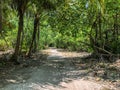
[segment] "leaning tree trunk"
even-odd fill
[[[36,39],[37,32],[38,28],[37,30],[39,23],[39,18],[40,18],[36,13],[34,21],[34,29],[32,37],[32,39],[29,50],[28,55],[29,56],[30,56],[33,50],[33,45],[36,44]],[[34,49],[36,49],[36,45],[35,45]]]
[[[18,56],[20,52],[19,53],[20,49],[21,39],[21,35],[23,31],[23,22],[24,16],[23,18],[24,15],[21,11],[19,15],[19,19],[18,26],[19,24],[18,28],[17,39],[15,49],[15,51],[12,58],[12,61],[17,62]]]
[[[38,28],[37,39],[36,49],[37,51],[38,47],[40,40],[40,22],[39,22],[38,26],[37,30]]]

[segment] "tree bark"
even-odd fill
[[[39,23],[39,18],[40,18],[36,13],[34,21],[34,29],[32,37],[32,39],[29,50],[28,55],[29,56],[30,56],[33,50],[34,48],[34,53],[36,50],[35,50],[37,46],[36,45],[36,39],[38,27]],[[35,47],[33,48],[33,45],[35,45]]]
[[[2,0],[0,0],[0,34],[2,31]]]
[[[37,39],[37,44],[36,49],[38,49],[38,47],[40,40],[40,23],[39,21],[38,28]]]
[[[19,20],[18,24],[19,26],[18,27],[17,40],[16,42],[15,51],[13,55],[13,58],[12,58],[14,62],[16,62],[18,58],[18,56],[20,52],[19,53],[20,49],[21,39],[21,35],[23,31],[23,26],[24,22],[23,24],[24,14],[22,13],[23,12],[19,13]]]

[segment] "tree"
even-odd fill
[[[0,34],[2,31],[2,0],[0,0]]]
[[[42,1],[41,0],[38,0],[35,2],[34,3],[36,7],[35,7],[36,10],[35,10],[35,15],[34,15],[34,30],[33,30],[33,34],[32,34],[32,41],[31,41],[30,48],[29,48],[28,56],[30,56],[32,52],[36,52],[36,49],[37,49],[37,43],[38,41],[37,41],[37,38],[36,39],[37,35],[38,35],[38,40],[39,40],[39,25],[41,25],[39,24],[40,22],[41,15],[44,10],[52,10],[52,9],[55,9],[55,4],[49,0],[45,0],[45,1],[42,0]],[[37,34],[38,33],[38,34]]]
[[[24,15],[28,2],[28,0],[13,0],[13,3],[16,5],[19,19],[18,26],[17,40],[16,43],[14,55],[13,54],[12,60],[15,62],[17,62],[18,56],[20,52],[21,36],[22,32],[23,32],[24,22]]]

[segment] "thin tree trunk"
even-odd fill
[[[32,37],[32,39],[29,50],[28,55],[29,57],[31,55],[33,48],[33,44],[36,44],[36,37],[38,28],[37,30],[37,28],[39,24],[39,18],[37,14],[35,15],[34,24],[34,29]],[[35,46],[34,49],[36,48]]]
[[[102,33],[101,29],[102,31],[101,26],[102,21],[101,18],[101,14],[99,14],[99,19],[98,17],[99,21],[98,19],[99,29],[99,37],[101,41],[102,39]]]
[[[37,40],[37,44],[36,49],[38,49],[39,42],[40,40],[40,21],[38,25],[38,29]]]
[[[36,37],[34,41],[34,47],[33,52],[36,52],[38,48],[39,40],[39,36],[40,38],[39,33],[40,33],[39,30],[39,21],[38,21],[37,25],[36,29],[37,27]]]
[[[37,33],[36,31],[35,39],[33,45],[33,51],[32,49],[33,53],[36,52],[37,46],[37,38],[36,37]]]
[[[2,31],[2,0],[0,0],[0,34]]]
[[[20,47],[19,53],[20,51],[21,53],[23,44],[24,36],[24,31],[22,31],[21,36]]]

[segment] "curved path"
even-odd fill
[[[80,70],[80,69],[75,67],[69,59],[66,59],[66,55],[65,57],[61,52],[56,49],[50,49],[48,50],[44,51],[49,53],[49,55],[46,61],[45,60],[45,64],[41,65],[40,66],[38,62],[38,65],[35,67],[27,67],[22,69],[16,70],[13,71],[13,78],[11,78],[5,79],[9,82],[10,82],[9,84],[4,86],[5,87],[0,88],[0,90],[112,90],[107,88],[110,88],[106,85],[100,84],[80,78],[85,76],[87,71]],[[14,78],[14,77],[17,77],[17,80],[15,79]]]

